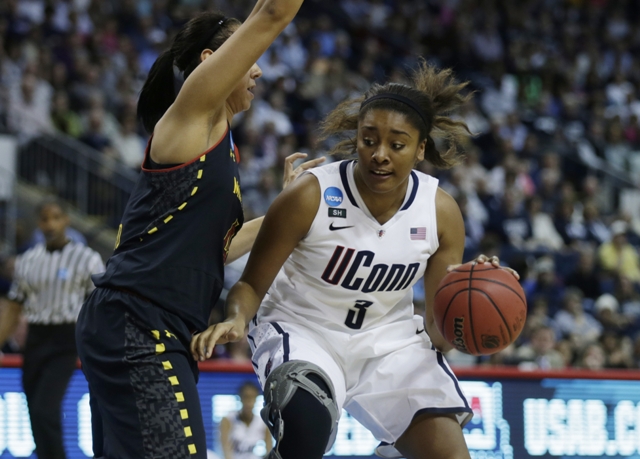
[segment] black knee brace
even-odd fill
[[[277,442],[268,459],[321,459],[336,432],[338,415],[333,388],[329,378],[320,368],[307,362],[297,361],[290,361],[275,369],[265,383],[265,406],[261,413]]]

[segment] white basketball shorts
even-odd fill
[[[339,413],[344,409],[369,430],[382,443],[376,452],[379,456],[387,458],[401,457],[393,445],[409,426],[416,414],[430,413],[455,414],[461,425],[469,421],[473,414],[456,378],[441,353],[435,350],[424,329],[422,316],[415,316],[410,319],[351,334],[339,331],[313,328],[294,321],[260,322],[255,319],[250,324],[249,340],[253,353],[252,363],[263,388],[268,376],[273,369],[290,360],[302,360],[316,364],[330,376],[335,390]]]

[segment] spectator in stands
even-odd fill
[[[576,356],[576,350],[573,344],[570,340],[564,339],[557,342],[555,349],[562,356],[563,362],[563,368],[569,368],[573,366],[575,362]]]
[[[554,224],[558,233],[563,239],[566,246],[574,246],[578,241],[586,240],[587,236],[587,230],[583,223],[574,217],[574,205],[573,201],[567,200],[563,200],[556,204],[554,215]]]
[[[620,306],[620,310],[630,323],[630,332],[635,332],[640,330],[640,292],[636,288],[632,281],[625,275],[620,275],[616,277],[614,291],[614,295]]]
[[[515,354],[515,358],[518,366],[524,369],[540,369],[544,370],[555,369],[561,369],[565,367],[564,357],[555,349],[556,342],[555,331],[550,327],[542,325],[533,330],[529,343],[518,348]]]
[[[531,221],[525,210],[521,199],[519,199],[517,191],[510,189],[505,191],[500,208],[495,211],[490,215],[489,222],[489,229],[499,236],[504,244],[508,244],[515,248],[519,249],[524,248],[524,242],[531,238],[532,232]]]
[[[556,275],[555,268],[555,263],[552,257],[545,256],[539,258],[535,263],[532,272],[534,277],[523,280],[523,287],[527,298],[527,302],[531,307],[538,298],[544,298],[548,306],[548,313],[552,318],[560,308],[563,293],[563,289]]]
[[[585,202],[583,208],[583,221],[586,231],[586,241],[595,243],[598,246],[603,243],[609,241],[611,238],[611,232],[600,217],[598,208],[594,202]]]
[[[264,169],[260,175],[260,179],[256,187],[247,191],[243,197],[243,205],[251,214],[260,216],[264,215],[273,201],[279,193],[278,185],[276,181],[275,172],[271,169]]]
[[[533,250],[540,249],[544,250],[555,251],[559,250],[564,247],[564,242],[562,238],[558,233],[554,225],[553,220],[550,215],[542,211],[542,199],[535,195],[528,198],[526,204],[526,209],[529,221],[531,222],[531,236],[526,242],[527,247]]]
[[[585,312],[582,304],[583,296],[581,291],[573,287],[566,289],[563,299],[563,309],[559,311],[554,318],[558,336],[570,339],[577,348],[582,348],[590,343],[594,342],[598,339],[602,332],[603,327],[593,316]]]
[[[606,357],[605,352],[601,345],[597,343],[590,343],[581,351],[576,367],[591,370],[601,370],[605,368],[606,362]]]
[[[549,315],[549,309],[547,299],[543,296],[539,296],[534,299],[532,303],[528,303],[528,312],[526,321],[521,336],[523,342],[530,341],[533,333],[537,329],[541,327],[554,327],[553,319]]]
[[[581,249],[579,259],[575,269],[565,280],[566,287],[575,287],[581,290],[585,297],[595,301],[601,295],[600,278],[597,272],[597,268],[594,250],[588,247]]]
[[[50,101],[43,83],[34,74],[25,74],[22,79],[19,90],[10,92],[9,99],[7,121],[9,130],[16,134],[20,142],[24,144],[34,137],[39,135],[53,132],[53,126],[50,116]]]
[[[57,92],[54,96],[51,117],[53,125],[58,131],[72,137],[77,138],[81,135],[83,130],[82,121],[79,115],[75,111],[70,110],[68,96],[66,92],[63,90]]]
[[[469,254],[472,256],[480,253],[479,249],[481,241],[484,236],[484,228],[481,221],[474,216],[469,210],[469,201],[466,194],[460,193],[456,199],[463,218],[465,229],[465,253]]]
[[[605,368],[611,368],[626,369],[634,367],[632,343],[630,339],[613,331],[605,331],[600,338],[600,343],[605,353],[606,359]]]
[[[630,324],[629,318],[620,313],[620,306],[618,301],[612,294],[606,293],[598,298],[595,302],[593,311],[596,318],[603,326],[603,330],[612,332],[617,334],[626,332]]]
[[[605,243],[600,246],[598,254],[601,268],[610,276],[623,275],[627,277],[634,283],[640,283],[640,263],[637,249],[627,242],[626,234],[628,230],[628,226],[626,222],[621,220],[617,220],[611,224],[611,231],[612,237],[611,241]]]
[[[113,156],[114,154],[113,146],[111,140],[102,133],[103,128],[104,112],[100,109],[93,109],[89,115],[88,128],[81,136],[80,140],[95,150],[108,156]]]
[[[630,146],[624,137],[623,127],[619,121],[615,121],[609,124],[607,132],[607,142],[604,149],[604,154],[609,165],[619,172],[625,172],[629,170],[629,163],[628,163],[631,152]]]
[[[134,114],[126,114],[122,120],[121,125],[121,129],[118,136],[115,140],[114,145],[115,152],[124,165],[134,170],[139,170],[143,161],[145,146],[144,140],[137,132],[137,120]]]
[[[538,176],[539,182],[536,194],[541,198],[541,211],[548,213],[552,213],[558,204],[560,197],[558,192],[561,178],[561,173],[559,170],[550,168],[544,168],[539,171]]]
[[[505,124],[502,125],[499,132],[502,139],[510,142],[516,152],[520,152],[524,147],[526,139],[528,134],[528,130],[520,120],[517,112],[512,112],[507,117]]]

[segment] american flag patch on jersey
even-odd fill
[[[413,240],[426,240],[426,227],[418,227],[416,228],[411,228],[410,231],[410,239]]]

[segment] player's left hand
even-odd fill
[[[307,170],[322,164],[327,159],[324,157],[317,158],[303,163],[295,169],[293,167],[294,162],[299,159],[303,159],[307,157],[307,154],[298,152],[288,156],[285,160],[283,180],[283,190],[298,177],[302,173]]]
[[[230,318],[222,322],[208,327],[204,332],[196,334],[192,337],[190,348],[194,360],[198,361],[203,361],[210,358],[216,345],[239,341],[244,335],[246,325],[243,320],[235,318]]]
[[[495,256],[489,257],[481,253],[473,262],[477,264],[481,264],[488,263],[492,264],[494,267],[506,270],[512,274],[515,278],[519,280],[520,278],[519,274],[514,270],[510,268],[501,266],[500,263],[499,257]],[[447,267],[447,272],[450,272],[456,269],[460,264],[456,265],[451,265]]]

